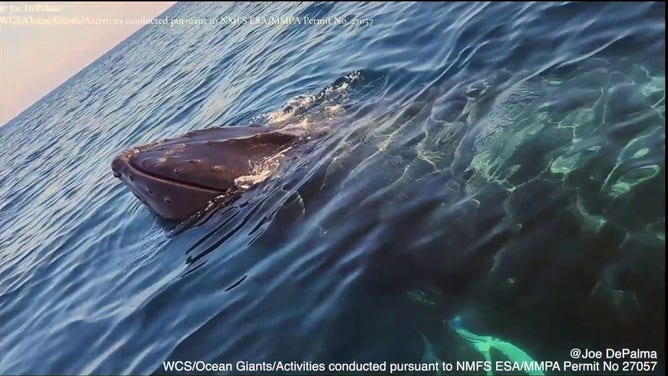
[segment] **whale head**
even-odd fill
[[[297,136],[258,126],[249,127],[222,127],[193,131],[172,139],[168,139],[125,150],[113,160],[111,167],[115,176],[128,186],[135,196],[161,217],[172,220],[182,220],[205,208],[211,200],[219,196],[233,194],[249,186],[244,178],[258,174],[257,166],[279,154],[297,140]]]

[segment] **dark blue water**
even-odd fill
[[[472,338],[486,338],[510,344],[536,360],[568,360],[570,348],[656,350],[660,364],[652,374],[662,374],[665,354],[665,5],[656,3],[422,4],[202,4],[176,4],[162,16],[182,20],[251,17],[345,18],[346,24],[258,24],[148,25],[0,129],[0,374],[162,374],[164,360],[361,362],[365,361],[482,360],[485,355]],[[328,131],[288,157],[277,174],[227,206],[214,208],[176,227],[158,219],[111,174],[110,160],[125,148],[211,126],[277,122],[298,123],[308,118]],[[492,360],[509,357],[492,346]]]

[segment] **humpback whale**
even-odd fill
[[[298,133],[261,126],[252,125],[235,127],[218,127],[192,131],[178,137],[155,142],[125,150],[113,160],[111,167],[115,176],[128,186],[135,196],[159,216],[169,220],[182,220],[207,207],[208,203],[215,197],[237,193],[268,177],[280,156],[301,138]]]
[[[331,118],[343,111],[342,98],[347,97],[352,84],[361,80],[361,72],[355,71],[337,80],[318,93],[305,95],[301,94],[289,100],[283,108],[266,115],[267,125],[225,126],[191,131],[175,138],[152,142],[142,146],[127,149],[114,158],[111,164],[114,176],[120,179],[134,195],[160,217],[170,220],[184,220],[208,207],[213,199],[221,196],[232,198],[272,175],[278,167],[284,154],[301,140],[306,140],[328,133]],[[305,115],[311,109],[311,114]]]

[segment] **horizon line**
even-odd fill
[[[0,128],[3,128],[13,122],[45,99],[50,96],[83,72],[102,59],[110,53],[125,43],[134,36],[136,35],[149,26],[154,26],[153,24],[147,23],[111,47],[75,73],[65,79],[52,89],[37,99],[14,116],[5,122],[0,124]],[[175,2],[173,4],[153,18],[153,19],[161,17],[179,3]]]

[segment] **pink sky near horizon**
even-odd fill
[[[123,21],[145,17],[149,19],[157,17],[176,2],[100,2],[94,3],[64,2],[0,2],[0,127],[9,121],[145,25],[126,23],[120,25],[106,24],[94,25],[90,24],[73,25],[55,24],[61,20],[83,19],[96,17]],[[46,20],[51,25],[38,25],[36,20]],[[32,17],[31,23],[21,24],[25,18]]]

